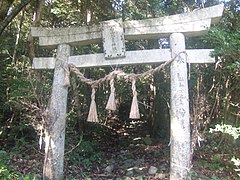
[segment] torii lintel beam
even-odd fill
[[[120,65],[140,64],[161,63],[166,61],[172,59],[170,49],[152,49],[154,50],[134,51],[127,51],[126,53],[126,57],[112,60],[106,60],[104,56],[104,53],[94,54],[90,54],[74,56],[70,56],[68,59],[68,64],[73,64],[77,67],[85,68],[86,67],[113,66],[117,65],[122,66]],[[200,49],[196,50],[192,49],[190,50],[186,50],[187,57],[188,61],[188,63],[214,63],[215,59],[211,57],[209,57],[210,52],[214,50],[212,49]],[[35,69],[54,69],[56,60],[56,58],[52,57],[39,57],[33,59],[33,63],[32,68]]]
[[[224,6],[222,3],[218,5],[214,6],[193,11],[193,12],[186,13],[163,17],[144,20],[139,20],[127,21],[123,22],[124,36],[125,40],[148,39],[153,39],[158,38],[167,37],[171,34],[177,32],[182,32],[186,37],[198,36],[206,34],[211,24],[218,22],[222,15]],[[33,37],[39,37],[39,45],[42,46],[56,47],[59,44],[81,45],[85,45],[93,43],[100,43],[102,39],[102,24],[98,25],[77,27],[63,28],[54,28],[52,29],[40,27],[32,27],[31,32]]]

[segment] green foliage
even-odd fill
[[[9,157],[7,152],[2,150],[0,150],[0,165],[6,165],[9,161]]]
[[[35,175],[30,175],[32,174],[26,175],[24,175],[20,173],[13,170],[12,166],[9,165],[10,157],[9,153],[5,152],[7,151],[0,150],[0,179],[7,180],[14,180],[12,179],[21,180],[39,180],[39,178]]]
[[[214,171],[218,170],[219,171],[223,171],[224,169],[224,167],[220,164],[221,163],[217,160],[212,159],[214,160],[210,162],[206,160],[199,160],[198,164],[201,168],[206,169],[214,170]]]
[[[240,46],[240,33],[239,31],[229,32],[225,30],[227,29],[220,29],[219,27],[216,27],[212,28],[208,35],[212,43],[211,43],[214,48],[215,46],[215,50],[213,54],[215,56],[223,57],[225,62],[229,61],[232,62],[238,61],[240,56],[240,52],[238,47]]]
[[[232,136],[235,140],[239,138],[238,137],[240,136],[240,127],[236,128],[238,127],[234,127],[231,125],[223,124],[219,125],[221,124],[217,124],[213,130],[211,127],[209,132],[211,133],[216,132],[220,132],[228,134]]]
[[[3,179],[10,180],[14,179],[18,177],[18,174],[12,171],[10,167],[8,167],[9,159],[9,155],[6,151],[0,150],[0,179]]]
[[[213,180],[218,180],[222,179],[226,180],[229,178],[222,178],[224,177],[218,178],[217,176],[213,175],[212,174],[211,178],[208,177],[204,175],[201,175],[196,172],[192,170],[191,170],[188,175],[187,178],[187,180],[197,179],[206,180],[210,179]],[[218,170],[217,168],[216,170]]]
[[[99,144],[95,141],[87,141],[83,140],[80,145],[79,147],[78,147],[72,152],[68,155],[66,155],[66,160],[71,162],[72,163],[80,163],[89,170],[93,169],[92,168],[92,163],[95,162],[101,162],[103,155],[104,157],[104,152],[98,151]]]
[[[39,178],[35,175],[20,175],[22,176],[18,179],[21,180],[40,180],[40,178]]]
[[[238,158],[233,157],[231,160],[234,164],[236,168],[235,170],[236,172],[240,172],[240,159]],[[238,173],[239,178],[240,177],[240,173]]]
[[[217,124],[214,129],[210,128],[210,133],[219,132],[225,133],[231,135],[234,139],[235,140],[239,138],[240,134],[240,127],[236,128],[238,127],[233,127],[232,125],[220,124],[222,125],[218,124]],[[231,160],[234,164],[236,167],[235,171],[238,172],[240,171],[240,159],[238,158],[233,157]],[[240,176],[240,174],[237,175]]]
[[[228,2],[230,3],[226,3],[225,8],[224,15],[221,21],[217,26],[213,26],[208,34],[207,39],[208,43],[212,45],[215,49],[212,55],[220,57],[223,62],[223,67],[228,70],[232,70],[231,71],[227,71],[233,75],[234,75],[235,72],[239,72],[239,63],[240,53],[239,49],[240,43],[240,27],[239,18],[240,20],[239,12],[239,8],[236,7],[239,6],[239,2],[234,5],[233,6],[233,1]]]
[[[18,176],[18,174],[14,172],[13,172],[8,168],[5,166],[0,166],[0,178],[5,180],[9,180],[16,179]]]
[[[225,8],[224,15],[219,24],[212,26],[205,40],[212,47],[214,47],[214,52],[211,54],[216,57],[217,61],[214,72],[212,75],[215,82],[212,83],[212,93],[217,95],[213,101],[219,103],[213,108],[216,108],[215,112],[214,117],[218,117],[219,120],[224,122],[221,124],[217,124],[214,128],[210,129],[210,132],[221,132],[228,135],[232,136],[234,140],[238,139],[239,135],[239,124],[238,120],[239,105],[238,107],[239,99],[239,85],[240,80],[239,76],[240,58],[240,53],[239,49],[240,45],[240,39],[239,6],[239,2],[235,1],[230,1],[227,3],[225,3]],[[233,127],[231,124],[234,124],[238,127]]]

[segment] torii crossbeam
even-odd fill
[[[45,151],[44,178],[49,179],[63,179],[64,140],[65,142],[65,121],[67,101],[67,87],[64,87],[65,70],[70,62],[77,67],[94,67],[114,65],[124,65],[139,64],[160,63],[171,59],[181,52],[186,51],[188,58],[188,63],[214,63],[214,59],[209,56],[211,49],[185,50],[185,37],[198,36],[206,34],[211,24],[218,22],[222,15],[224,6],[221,4],[211,7],[202,9],[187,13],[164,17],[144,20],[138,20],[122,22],[121,19],[106,21],[98,25],[69,28],[58,28],[52,29],[36,27],[31,27],[32,37],[39,37],[39,45],[46,47],[53,48],[57,47],[57,57],[42,57],[34,58],[32,67],[35,69],[55,69],[51,99],[49,110],[49,123],[50,127],[46,131],[46,139],[45,137],[46,146]],[[171,140],[170,179],[176,180],[185,179],[190,168],[190,145],[191,147],[190,132],[189,101],[187,75],[186,56],[182,54],[171,65]],[[125,40],[148,39],[158,39],[163,37],[170,37],[170,49],[138,50],[140,51],[126,51],[125,46]],[[92,54],[73,56],[70,55],[70,46],[75,45],[83,45],[103,42],[104,52],[97,54]]]

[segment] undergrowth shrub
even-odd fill
[[[235,142],[239,137],[240,135],[240,127],[233,127],[232,125],[222,124],[218,124],[214,126],[216,127],[214,128],[210,128],[210,133],[219,132],[227,134],[233,137]],[[231,160],[234,164],[236,168],[235,169],[236,172],[238,172],[238,176],[240,177],[240,159],[235,157],[234,156]]]
[[[11,167],[9,167],[9,155],[6,151],[0,150],[0,179],[8,180],[17,179],[19,175],[18,174],[18,173],[12,171]]]

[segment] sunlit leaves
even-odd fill
[[[222,124],[223,125],[217,124],[213,130],[211,127],[209,132],[211,133],[216,132],[220,132],[225,133],[230,135],[236,140],[240,135],[240,127],[233,127],[232,125]]]

